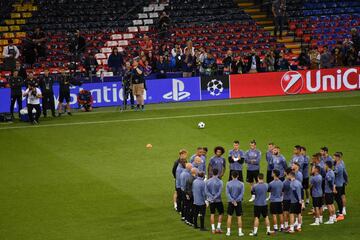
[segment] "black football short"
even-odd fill
[[[313,207],[316,208],[316,207],[321,208],[323,204],[323,198],[321,197],[313,197],[312,200],[313,198],[312,202],[313,200]]]
[[[256,182],[257,184],[258,180],[259,170],[251,171],[247,170],[247,182],[250,183]]]
[[[283,212],[282,202],[271,202],[270,205],[270,213],[273,214],[282,214]]]
[[[273,181],[272,172],[273,171],[269,170],[267,172],[267,183],[269,183]]]
[[[242,216],[242,204],[241,202],[237,202],[237,206],[234,206],[233,203],[229,202],[228,205],[227,214],[231,216],[232,216],[235,211],[237,217]]]
[[[330,205],[334,203],[334,194],[332,193],[325,193],[325,203],[326,205]]]
[[[302,210],[302,205],[299,203],[291,203],[290,206],[290,213],[293,214],[300,214]]]
[[[210,203],[210,212],[211,214],[215,214],[216,210],[220,216],[221,215],[224,213],[224,207],[222,202],[213,202],[215,203]]]
[[[66,103],[70,103],[70,92],[60,92],[59,97],[59,103],[63,103],[65,99]]]
[[[304,178],[302,184],[304,190],[309,189],[309,178]]]
[[[263,216],[263,218],[266,218],[268,215],[268,206],[266,205],[264,206],[254,206],[254,217],[259,218],[261,217],[259,216]]]
[[[290,211],[290,207],[291,201],[289,200],[283,200],[283,211],[285,212],[289,212]]]

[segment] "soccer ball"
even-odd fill
[[[205,123],[203,122],[199,122],[198,124],[198,128],[202,129],[205,128]]]
[[[215,96],[220,96],[224,89],[223,86],[223,82],[219,80],[215,79],[214,79],[209,82],[208,81],[207,87],[207,91],[211,94],[209,95]]]

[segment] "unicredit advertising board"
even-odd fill
[[[360,89],[360,67],[355,67],[353,68],[340,68],[316,70],[304,70],[298,71],[278,72],[251,74],[230,75],[230,98],[256,97],[261,96],[291,95],[328,92],[335,92],[356,90]]]

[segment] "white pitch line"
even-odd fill
[[[185,115],[158,117],[141,118],[127,119],[122,119],[102,121],[97,121],[79,122],[69,123],[49,124],[32,126],[30,125],[26,126],[22,126],[8,127],[0,128],[0,130],[22,129],[29,128],[41,128],[50,127],[69,126],[82,125],[101,124],[116,123],[125,122],[148,121],[158,120],[177,119],[192,118],[203,117],[226,116],[236,115],[249,114],[265,113],[284,112],[296,111],[313,110],[328,109],[347,108],[356,107],[360,107],[360,104],[354,104],[352,105],[341,105],[323,106],[315,107],[293,108],[278,109],[264,110],[257,110],[251,111],[235,112],[215,113],[203,114]]]

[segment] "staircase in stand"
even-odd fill
[[[270,32],[273,37],[274,35],[274,31],[275,27],[272,12],[271,16],[267,16],[266,12],[262,10],[262,6],[257,4],[255,0],[237,0],[238,6],[240,7],[255,20],[258,25],[262,27],[266,31]],[[277,43],[284,43],[285,47],[291,51],[293,55],[299,55],[301,51],[301,40],[295,37],[295,33],[289,30],[286,24],[284,27],[282,40],[277,37]]]

